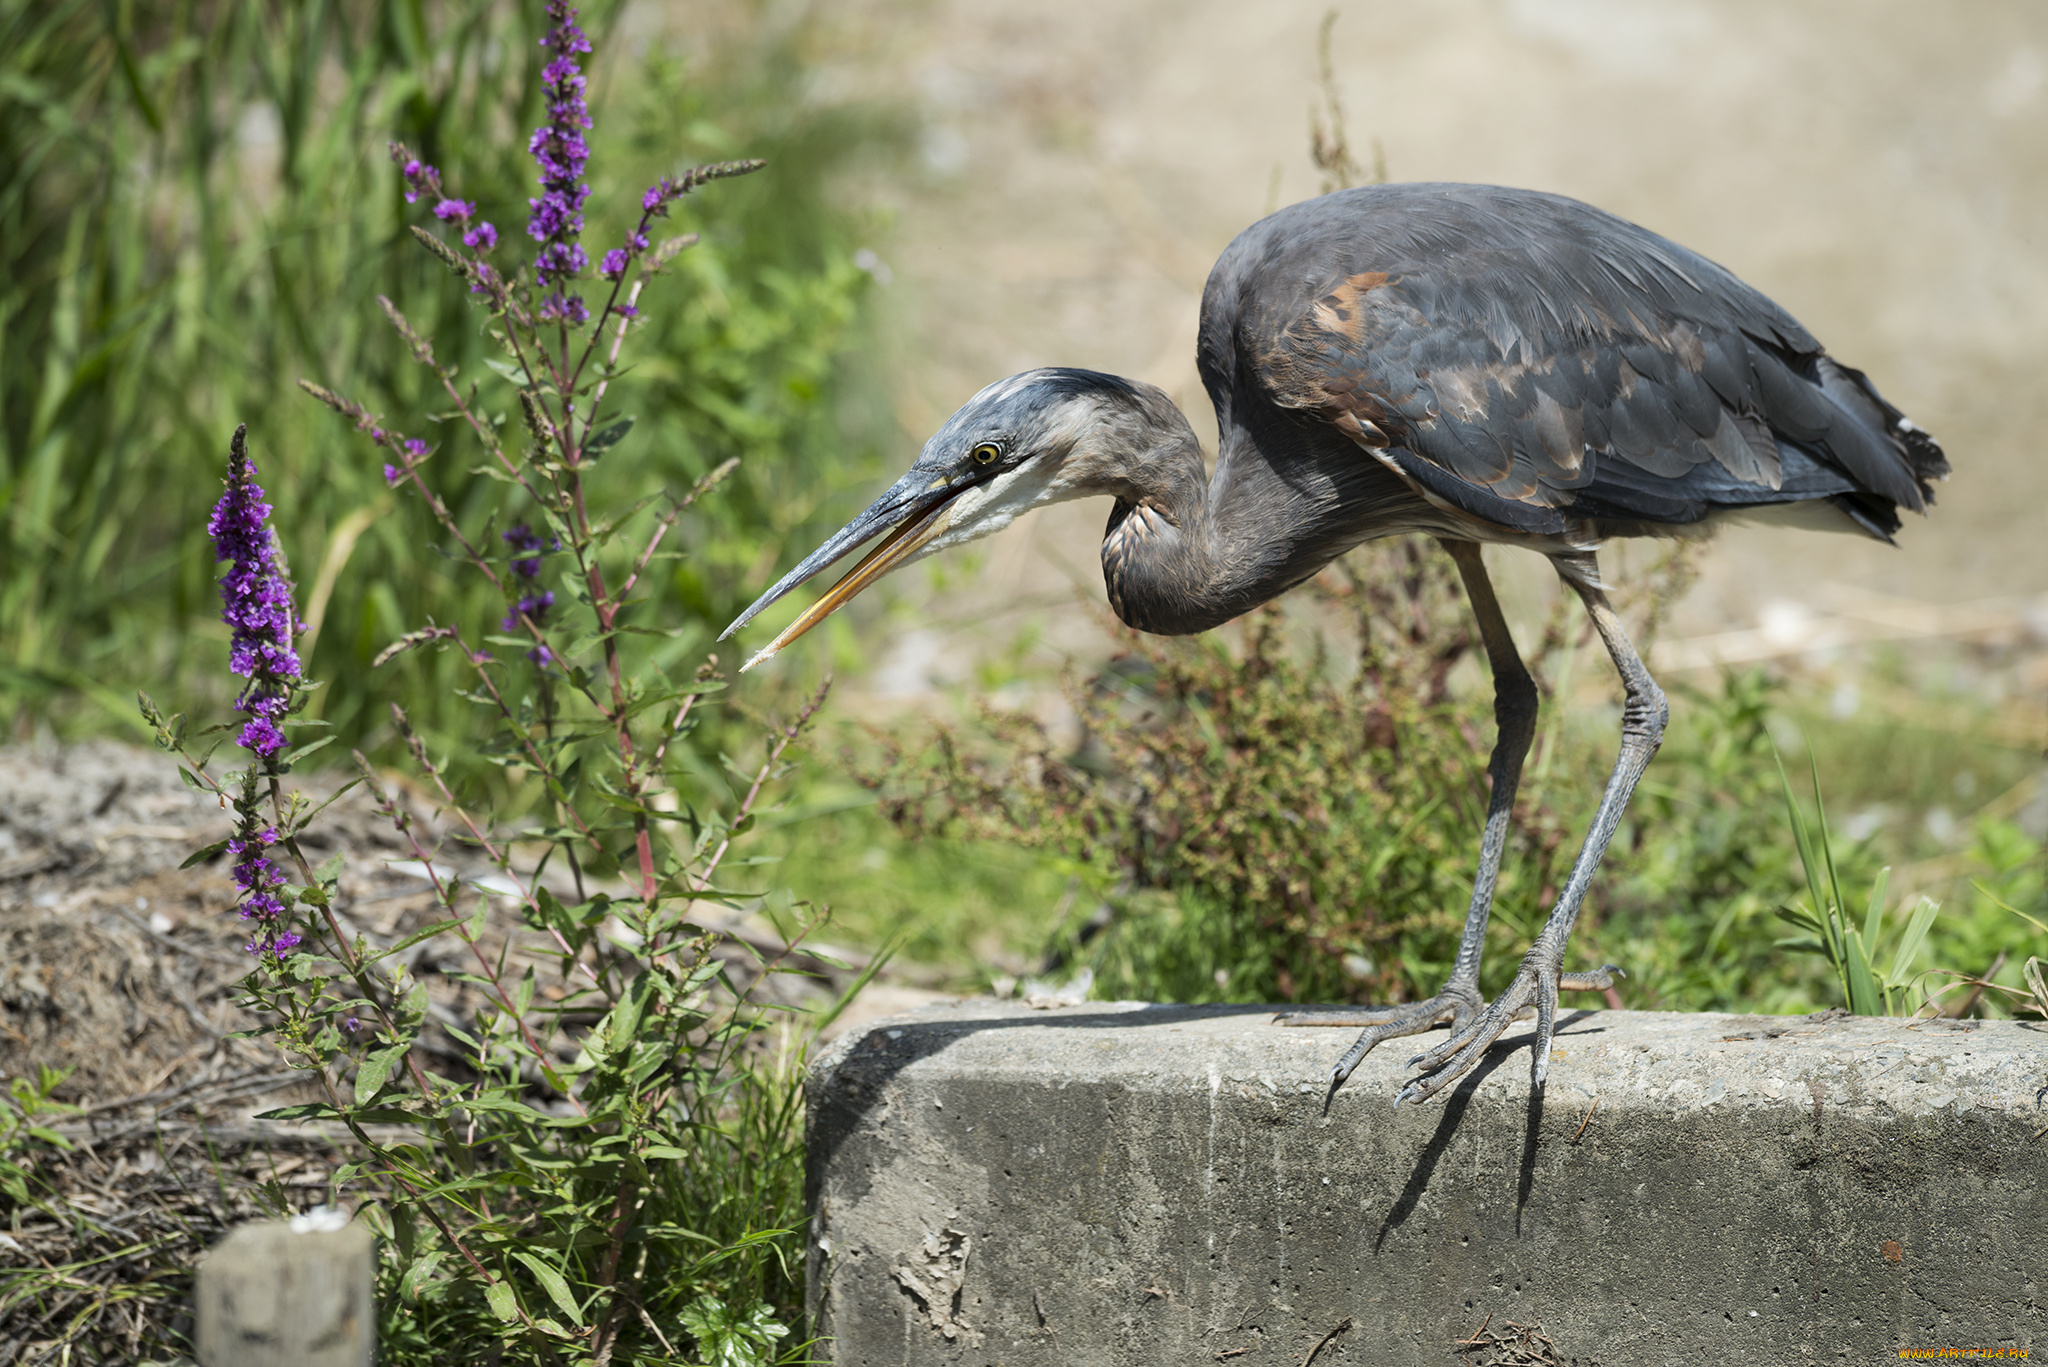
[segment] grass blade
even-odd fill
[[[1890,868],[1886,865],[1874,878],[1869,896],[1863,927],[1863,937],[1866,945],[1874,947],[1878,944],[1886,900]]]
[[[1918,955],[1925,939],[1940,910],[1940,904],[1923,895],[1910,917],[1897,947],[1887,979],[1889,985],[1895,989],[1906,985],[1911,965]]]
[[[1880,993],[1862,937],[1858,931],[1851,929],[1845,932],[1843,965],[1849,1010],[1856,1015],[1879,1016],[1887,1014],[1885,998]]]

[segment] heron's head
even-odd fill
[[[1124,494],[1134,464],[1140,464],[1172,426],[1187,434],[1187,423],[1163,392],[1150,385],[1086,370],[1051,368],[1025,372],[986,387],[950,418],[928,442],[907,474],[759,598],[719,638],[731,637],[758,613],[874,537],[883,537],[847,574],[742,667],[750,668],[772,656],[886,574],[936,551],[995,533],[1033,507],[1091,494]]]

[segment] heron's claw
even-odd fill
[[[1283,1013],[1275,1018],[1285,1026],[1365,1026],[1364,1031],[1332,1069],[1332,1089],[1342,1084],[1375,1046],[1388,1039],[1416,1035],[1448,1021],[1454,1034],[1464,1029],[1483,1004],[1474,985],[1453,982],[1432,999],[1402,1005],[1331,1012],[1303,1011]]]
[[[1620,969],[1612,964],[1588,973],[1562,974],[1553,966],[1532,963],[1526,958],[1513,983],[1500,997],[1461,1026],[1455,1024],[1450,1038],[1410,1060],[1407,1067],[1422,1069],[1426,1075],[1410,1082],[1397,1094],[1394,1104],[1425,1101],[1468,1072],[1513,1021],[1534,1011],[1538,1021],[1532,1070],[1532,1083],[1540,1088],[1546,1080],[1559,990],[1607,990]]]

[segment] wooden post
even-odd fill
[[[255,1222],[238,1227],[208,1253],[198,1268],[196,1298],[197,1356],[200,1367],[371,1367],[374,1349],[373,1234],[361,1223],[343,1223],[339,1213],[318,1212],[286,1222]]]

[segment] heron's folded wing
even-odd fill
[[[1385,270],[1353,271],[1295,299],[1291,318],[1266,317],[1265,344],[1245,338],[1260,384],[1275,403],[1316,413],[1396,466],[1419,488],[1476,516],[1533,533],[1558,533],[1586,517],[1688,523],[1718,508],[1841,494],[1865,495],[1920,510],[1927,500],[1926,478],[1947,472],[1938,449],[1878,396],[1861,374],[1835,363],[1788,314],[1720,268],[1634,226],[1599,214],[1572,233],[1517,224],[1509,247],[1391,254]],[[1797,477],[1788,488],[1784,452],[1797,451]]]

